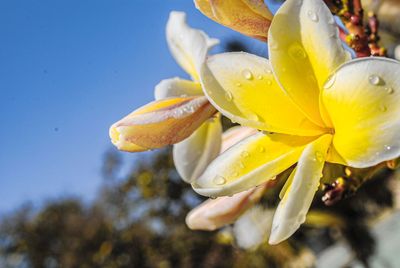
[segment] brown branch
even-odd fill
[[[377,17],[373,14],[369,13],[369,18],[368,25],[364,26],[363,20],[364,16],[364,9],[363,11],[361,0],[325,0],[332,13],[339,16],[348,31],[348,34],[341,29],[340,34],[340,38],[348,44],[356,53],[357,57],[380,56],[386,56],[386,50],[380,47],[378,44],[379,39],[378,30],[379,23]]]

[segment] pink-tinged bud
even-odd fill
[[[236,194],[230,197],[228,196],[221,197],[214,199],[210,199],[204,202],[189,213],[186,218],[186,223],[189,228],[193,230],[202,230],[213,231],[225,225],[232,223],[249,208],[259,201],[267,188],[271,185],[267,182],[255,188],[242,192]]]
[[[258,39],[262,41],[267,41],[268,31],[273,15],[265,4],[263,0],[194,0],[196,7],[205,15],[211,19],[221,24],[241,33]]]
[[[202,97],[176,98],[172,98],[155,101],[148,104],[133,112],[121,120],[112,125],[110,129],[110,137],[114,145],[120,150],[134,152],[163,147],[164,146],[174,144],[183,140],[190,136],[201,124],[216,113],[216,109],[209,103],[206,97]]]

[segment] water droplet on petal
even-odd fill
[[[245,158],[249,157],[250,156],[249,152],[245,151],[244,150],[241,154],[242,157]]]
[[[306,52],[305,51],[301,45],[297,43],[293,43],[289,48],[288,52],[291,57],[296,60],[301,60],[306,58],[307,56]]]
[[[328,89],[330,89],[334,84],[336,80],[336,75],[334,74],[330,76],[329,76],[328,80],[325,83],[323,87],[323,88],[327,90]]]
[[[272,85],[272,82],[269,78],[268,80],[267,78],[266,83],[268,86]]]
[[[225,97],[228,102],[232,101],[233,97],[232,93],[228,91],[225,92]]]
[[[231,175],[232,177],[236,177],[240,174],[236,171],[235,171],[234,172],[233,171]]]
[[[247,116],[250,120],[255,121],[259,121],[259,118],[257,114],[250,112],[249,112]]]
[[[217,185],[224,185],[226,183],[226,179],[223,177],[219,175],[217,175],[213,180],[213,182]]]
[[[313,21],[314,22],[318,22],[319,20],[319,18],[317,14],[313,11],[309,10],[307,13],[309,19]]]
[[[250,70],[246,69],[245,68],[242,72],[242,74],[246,80],[250,80],[253,79],[253,75]]]
[[[379,109],[381,110],[379,111],[386,112],[387,111],[387,107],[385,105],[381,105]]]
[[[268,74],[272,74],[272,71],[269,69],[265,69],[265,72]]]
[[[265,152],[265,147],[263,146],[259,146],[258,149],[259,152],[261,153]]]
[[[394,93],[394,89],[391,87],[386,87],[385,89],[388,94],[393,94]]]
[[[263,78],[263,76],[262,75],[258,75],[257,78],[258,80],[262,80]]]
[[[390,150],[393,148],[389,145],[385,145],[385,149],[389,151]]]
[[[382,79],[377,75],[370,75],[368,79],[370,84],[375,86],[379,85],[382,81]]]

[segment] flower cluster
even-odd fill
[[[166,34],[170,51],[180,66],[191,75],[193,82],[177,78],[164,80],[156,86],[155,101],[135,111],[113,125],[110,130],[111,141],[121,150],[135,152],[174,144],[173,156],[177,170],[185,181],[192,184],[193,189],[198,193],[212,198],[190,213],[187,218],[187,225],[193,229],[213,230],[233,222],[258,202],[265,192],[275,186],[274,178],[294,166],[281,191],[279,204],[273,213],[267,212],[271,227],[268,243],[276,244],[290,237],[304,221],[320,182],[326,162],[354,168],[366,168],[400,157],[400,62],[383,57],[373,57],[353,59],[340,40],[338,26],[332,13],[322,0],[287,0],[273,16],[262,0],[195,0],[196,7],[209,18],[244,34],[268,42],[269,59],[242,52],[220,54],[207,56],[208,50],[219,42],[210,38],[202,31],[190,28],[185,21],[185,14],[173,11],[167,24]],[[220,114],[241,125],[233,128],[222,134]]]

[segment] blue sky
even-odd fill
[[[210,36],[226,40],[238,38],[247,42],[250,46],[260,46],[259,42],[242,36],[209,20],[196,10],[191,0],[86,0],[42,1],[2,0],[0,4],[0,120],[2,126],[0,134],[0,213],[11,210],[26,200],[38,202],[47,198],[73,194],[86,198],[92,198],[102,180],[100,170],[104,152],[111,147],[108,136],[108,126],[134,109],[152,100],[154,86],[162,79],[178,76],[187,77],[170,55],[165,40],[165,24],[171,9],[188,12],[188,21],[192,26],[206,30]],[[124,154],[125,160],[134,163],[136,156]]]

